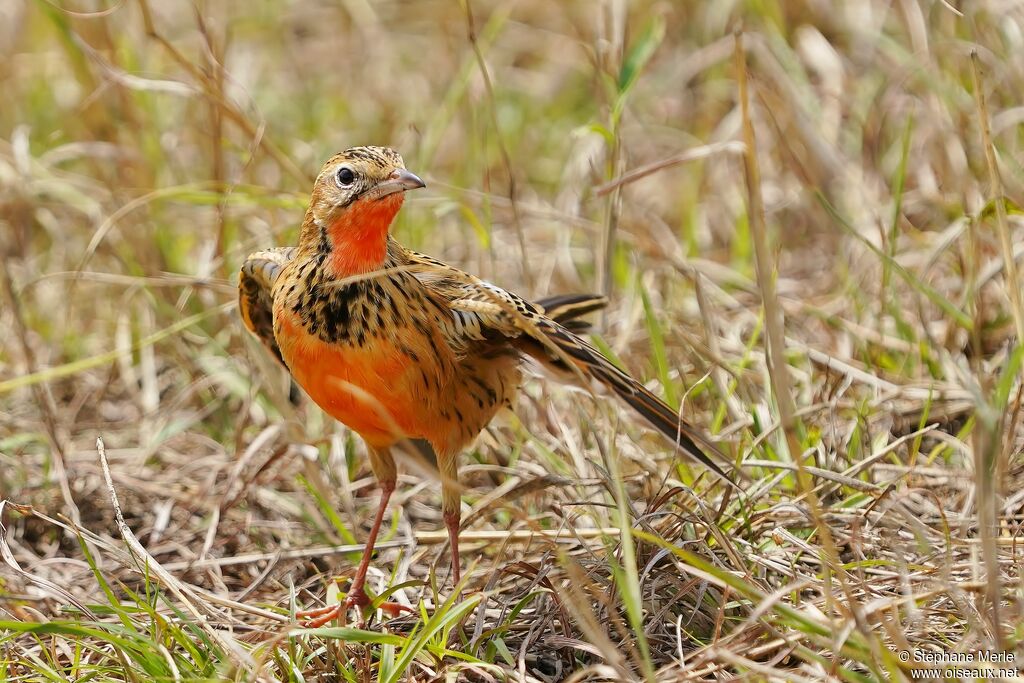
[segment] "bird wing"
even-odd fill
[[[565,323],[573,323],[574,316],[606,306],[606,300],[593,294],[576,297],[556,297],[537,303],[530,302],[515,294],[424,255],[410,252],[409,266],[413,273],[432,295],[440,297],[453,314],[452,321],[443,332],[456,354],[468,352],[481,342],[504,341],[563,375],[596,380],[610,389],[689,456],[703,464],[727,481],[732,481],[724,471],[707,453],[724,458],[712,443],[657,396],[606,358],[597,348],[573,332]]]
[[[297,247],[282,247],[256,252],[247,257],[241,268],[239,280],[239,303],[241,316],[247,328],[265,344],[280,362],[284,362],[273,331],[273,287],[284,268],[295,256]]]

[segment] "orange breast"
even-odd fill
[[[424,412],[411,389],[411,379],[420,375],[412,360],[388,342],[378,340],[361,347],[330,344],[308,334],[303,326],[286,312],[280,321],[277,336],[282,353],[296,381],[323,410],[358,433],[372,446],[385,447],[405,436],[421,436],[418,422]]]

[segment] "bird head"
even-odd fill
[[[381,202],[393,206],[395,213],[400,208],[405,191],[425,187],[425,183],[418,177],[406,169],[402,157],[392,149],[384,147],[365,146],[351,148],[332,156],[324,165],[315,181],[310,209],[316,222],[322,225],[329,225],[343,216],[348,209],[362,205],[366,206]]]
[[[426,187],[421,179],[406,169],[402,157],[392,149],[384,147],[365,146],[348,149],[333,156],[324,165],[316,179],[300,242],[336,254],[339,267],[345,264],[361,270],[383,259],[383,251],[390,224],[403,203],[405,191]]]

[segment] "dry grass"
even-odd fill
[[[726,3],[517,2],[311,3],[9,2],[0,5],[0,288],[0,552],[0,680],[628,680],[909,680],[914,664],[900,661],[899,651],[1020,651],[1024,618],[1017,537],[1024,512],[1019,327],[1023,319],[1013,260],[1023,254],[1021,178],[1024,7],[1011,2],[776,2]],[[528,295],[608,288],[614,305],[597,324],[595,341],[714,433],[751,479],[738,496],[692,469],[618,406],[546,382],[530,382],[513,418],[490,428],[464,460],[468,578],[464,598],[451,597],[436,481],[407,463],[370,585],[416,607],[417,613],[363,630],[298,631],[290,614],[336,593],[330,577],[351,570],[377,497],[359,440],[307,403],[292,406],[285,377],[236,319],[233,279],[242,258],[254,248],[293,243],[312,174],[329,153],[354,144],[390,144],[430,186],[410,200],[395,228],[402,241]],[[747,62],[749,114],[741,107],[738,62]],[[744,56],[734,57],[736,28],[743,28]],[[757,156],[742,152],[752,132]]]

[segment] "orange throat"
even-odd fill
[[[370,199],[356,200],[343,212],[342,216],[326,227],[331,246],[329,263],[336,276],[346,276],[378,270],[384,263],[387,253],[387,240],[390,226],[404,200],[404,193],[398,192],[381,199]]]

